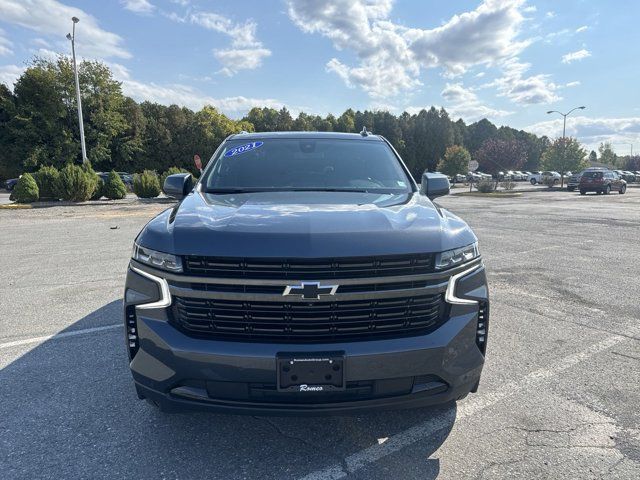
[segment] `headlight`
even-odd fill
[[[182,262],[180,257],[175,255],[156,251],[141,246],[134,243],[132,258],[137,261],[158,268],[174,272],[182,272]]]
[[[478,243],[477,242],[470,245],[456,249],[450,250],[437,254],[435,267],[437,270],[441,270],[453,267],[462,264],[479,257]]]

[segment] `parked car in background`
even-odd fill
[[[561,179],[560,173],[553,171],[542,171],[534,174],[530,176],[529,180],[532,185],[536,185],[538,183],[546,184],[546,179],[550,177],[554,178],[554,184],[560,183]]]
[[[621,176],[629,183],[633,183],[637,181],[637,178],[634,172],[628,171],[623,171],[623,173]]]
[[[20,178],[13,178],[11,179],[7,179],[4,183],[4,188],[9,191],[13,191],[13,190],[19,179]]]
[[[523,172],[522,172],[524,176],[524,181],[529,181],[530,177],[534,174],[533,173],[529,171],[525,171]]]
[[[522,176],[519,172],[513,171],[512,172],[511,170],[506,172],[506,175],[510,177],[511,180],[516,181],[520,181],[522,180]]]
[[[520,171],[516,171],[514,172],[519,178],[518,182],[519,181],[525,181],[527,176],[524,172]]]
[[[571,174],[567,180],[567,191],[573,191],[579,186],[581,177],[585,172],[592,171],[607,171],[608,169],[601,167],[590,167],[578,173]]]
[[[625,194],[627,183],[617,172],[608,170],[598,170],[596,171],[585,171],[582,176],[579,184],[580,194],[584,195],[588,192],[595,192],[598,194],[608,194],[612,191],[618,191],[619,194]]]

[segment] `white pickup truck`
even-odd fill
[[[553,171],[543,171],[541,172],[536,172],[532,174],[528,177],[529,180],[532,185],[536,185],[538,183],[545,184],[545,178],[552,177],[554,180],[554,184],[560,183],[561,179],[560,173]]]

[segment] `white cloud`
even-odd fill
[[[548,11],[545,13],[545,17],[550,19],[555,17],[556,15],[554,11]]]
[[[576,87],[582,84],[581,83],[580,81],[573,81],[571,82],[567,82],[569,83],[565,84],[565,87],[571,88],[572,87]]]
[[[483,104],[475,92],[459,83],[447,83],[441,94],[447,103],[445,107],[453,119],[462,118],[467,122],[471,122],[476,121],[482,118],[500,118],[514,113],[503,110],[497,110]]]
[[[18,79],[25,69],[26,68],[16,65],[4,65],[0,67],[0,83],[6,85],[12,89],[15,82]]]
[[[361,88],[374,98],[388,97],[420,87],[421,68],[442,67],[448,77],[461,74],[474,65],[493,65],[513,56],[523,50],[530,42],[518,40],[519,28],[524,18],[520,12],[524,0],[484,0],[475,10],[454,16],[444,24],[432,29],[407,28],[392,22],[389,18],[393,4],[393,0],[287,0],[289,18],[303,31],[309,33],[318,33],[330,39],[338,50],[352,50],[358,59],[358,65],[352,66],[337,58],[329,59],[326,70],[337,74],[347,85]]]
[[[0,30],[0,56],[7,55],[12,55],[13,51],[11,47],[13,46],[13,44],[7,37],[6,39],[5,33],[1,28]]]
[[[76,27],[76,40],[77,50],[83,55],[88,57],[107,58],[111,57],[130,58],[131,54],[122,46],[123,39],[116,34],[102,29],[95,18],[82,10],[78,8],[65,5],[55,0],[1,0],[0,5],[0,20],[24,27],[43,35],[50,35],[55,38],[61,38],[59,43],[60,48],[68,48],[68,41],[64,40],[64,34],[72,29],[71,16],[79,17],[80,22]]]
[[[271,51],[264,48],[245,48],[233,49],[214,50],[214,56],[224,67],[219,71],[228,76],[232,76],[242,69],[255,69],[261,66],[263,59],[271,55]]]
[[[489,84],[484,85],[484,87],[494,86],[498,89],[499,95],[507,97],[513,102],[520,105],[539,104],[548,104],[562,99],[556,92],[559,87],[551,81],[549,75],[541,74],[526,76],[525,74],[532,66],[528,63],[520,63],[517,57],[504,62],[503,68],[503,75]]]
[[[582,60],[591,56],[591,54],[587,49],[582,49],[577,51],[566,54],[562,56],[562,63],[569,64],[574,61],[578,61]]]
[[[232,117],[237,118],[241,117],[249,111],[254,106],[265,106],[280,109],[285,105],[281,102],[270,98],[252,98],[241,96],[214,98],[190,86],[181,84],[160,84],[153,82],[147,83],[132,79],[128,69],[121,64],[109,64],[116,79],[122,82],[123,92],[138,101],[148,101],[168,105],[175,104],[197,110],[206,105],[212,105],[222,112]],[[298,110],[291,108],[292,113]]]
[[[572,116],[567,119],[566,131],[568,135],[576,138],[590,150],[595,149],[602,142],[610,142],[622,149],[620,144],[629,143],[640,144],[640,117],[600,118],[594,118],[583,116]],[[563,119],[559,117],[552,120],[536,123],[524,129],[538,135],[548,135],[551,139],[562,135]]]
[[[576,29],[576,33],[580,33],[586,31],[588,28],[588,26],[582,26]]]
[[[155,6],[147,0],[121,0],[122,5],[123,4],[124,8],[135,13],[142,14],[150,14],[155,10]]]
[[[183,22],[188,20],[192,23],[213,31],[227,35],[232,39],[231,48],[214,49],[213,53],[215,57],[222,65],[220,72],[228,76],[232,76],[242,70],[251,70],[260,67],[264,59],[271,55],[271,51],[263,46],[262,42],[258,41],[256,37],[257,24],[252,20],[248,20],[243,23],[235,23],[227,17],[211,12],[196,12],[184,17],[174,14],[169,14],[168,17],[175,21]]]

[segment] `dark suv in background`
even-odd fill
[[[217,150],[194,188],[190,174],[169,175],[163,190],[182,201],[149,222],[136,238],[126,281],[124,307],[127,351],[138,395],[166,411],[194,408],[239,413],[309,414],[423,406],[461,399],[478,388],[487,343],[489,300],[484,267],[476,237],[464,221],[430,200],[450,191],[446,176],[426,173],[419,189],[389,141],[365,131],[359,134],[295,132],[242,134],[229,136]]]
[[[608,194],[612,191],[616,191],[620,194],[624,194],[626,191],[627,182],[621,178],[619,174],[613,171],[607,170],[589,170],[582,173],[579,185],[580,194],[583,195],[589,192],[595,192],[598,194]]]

